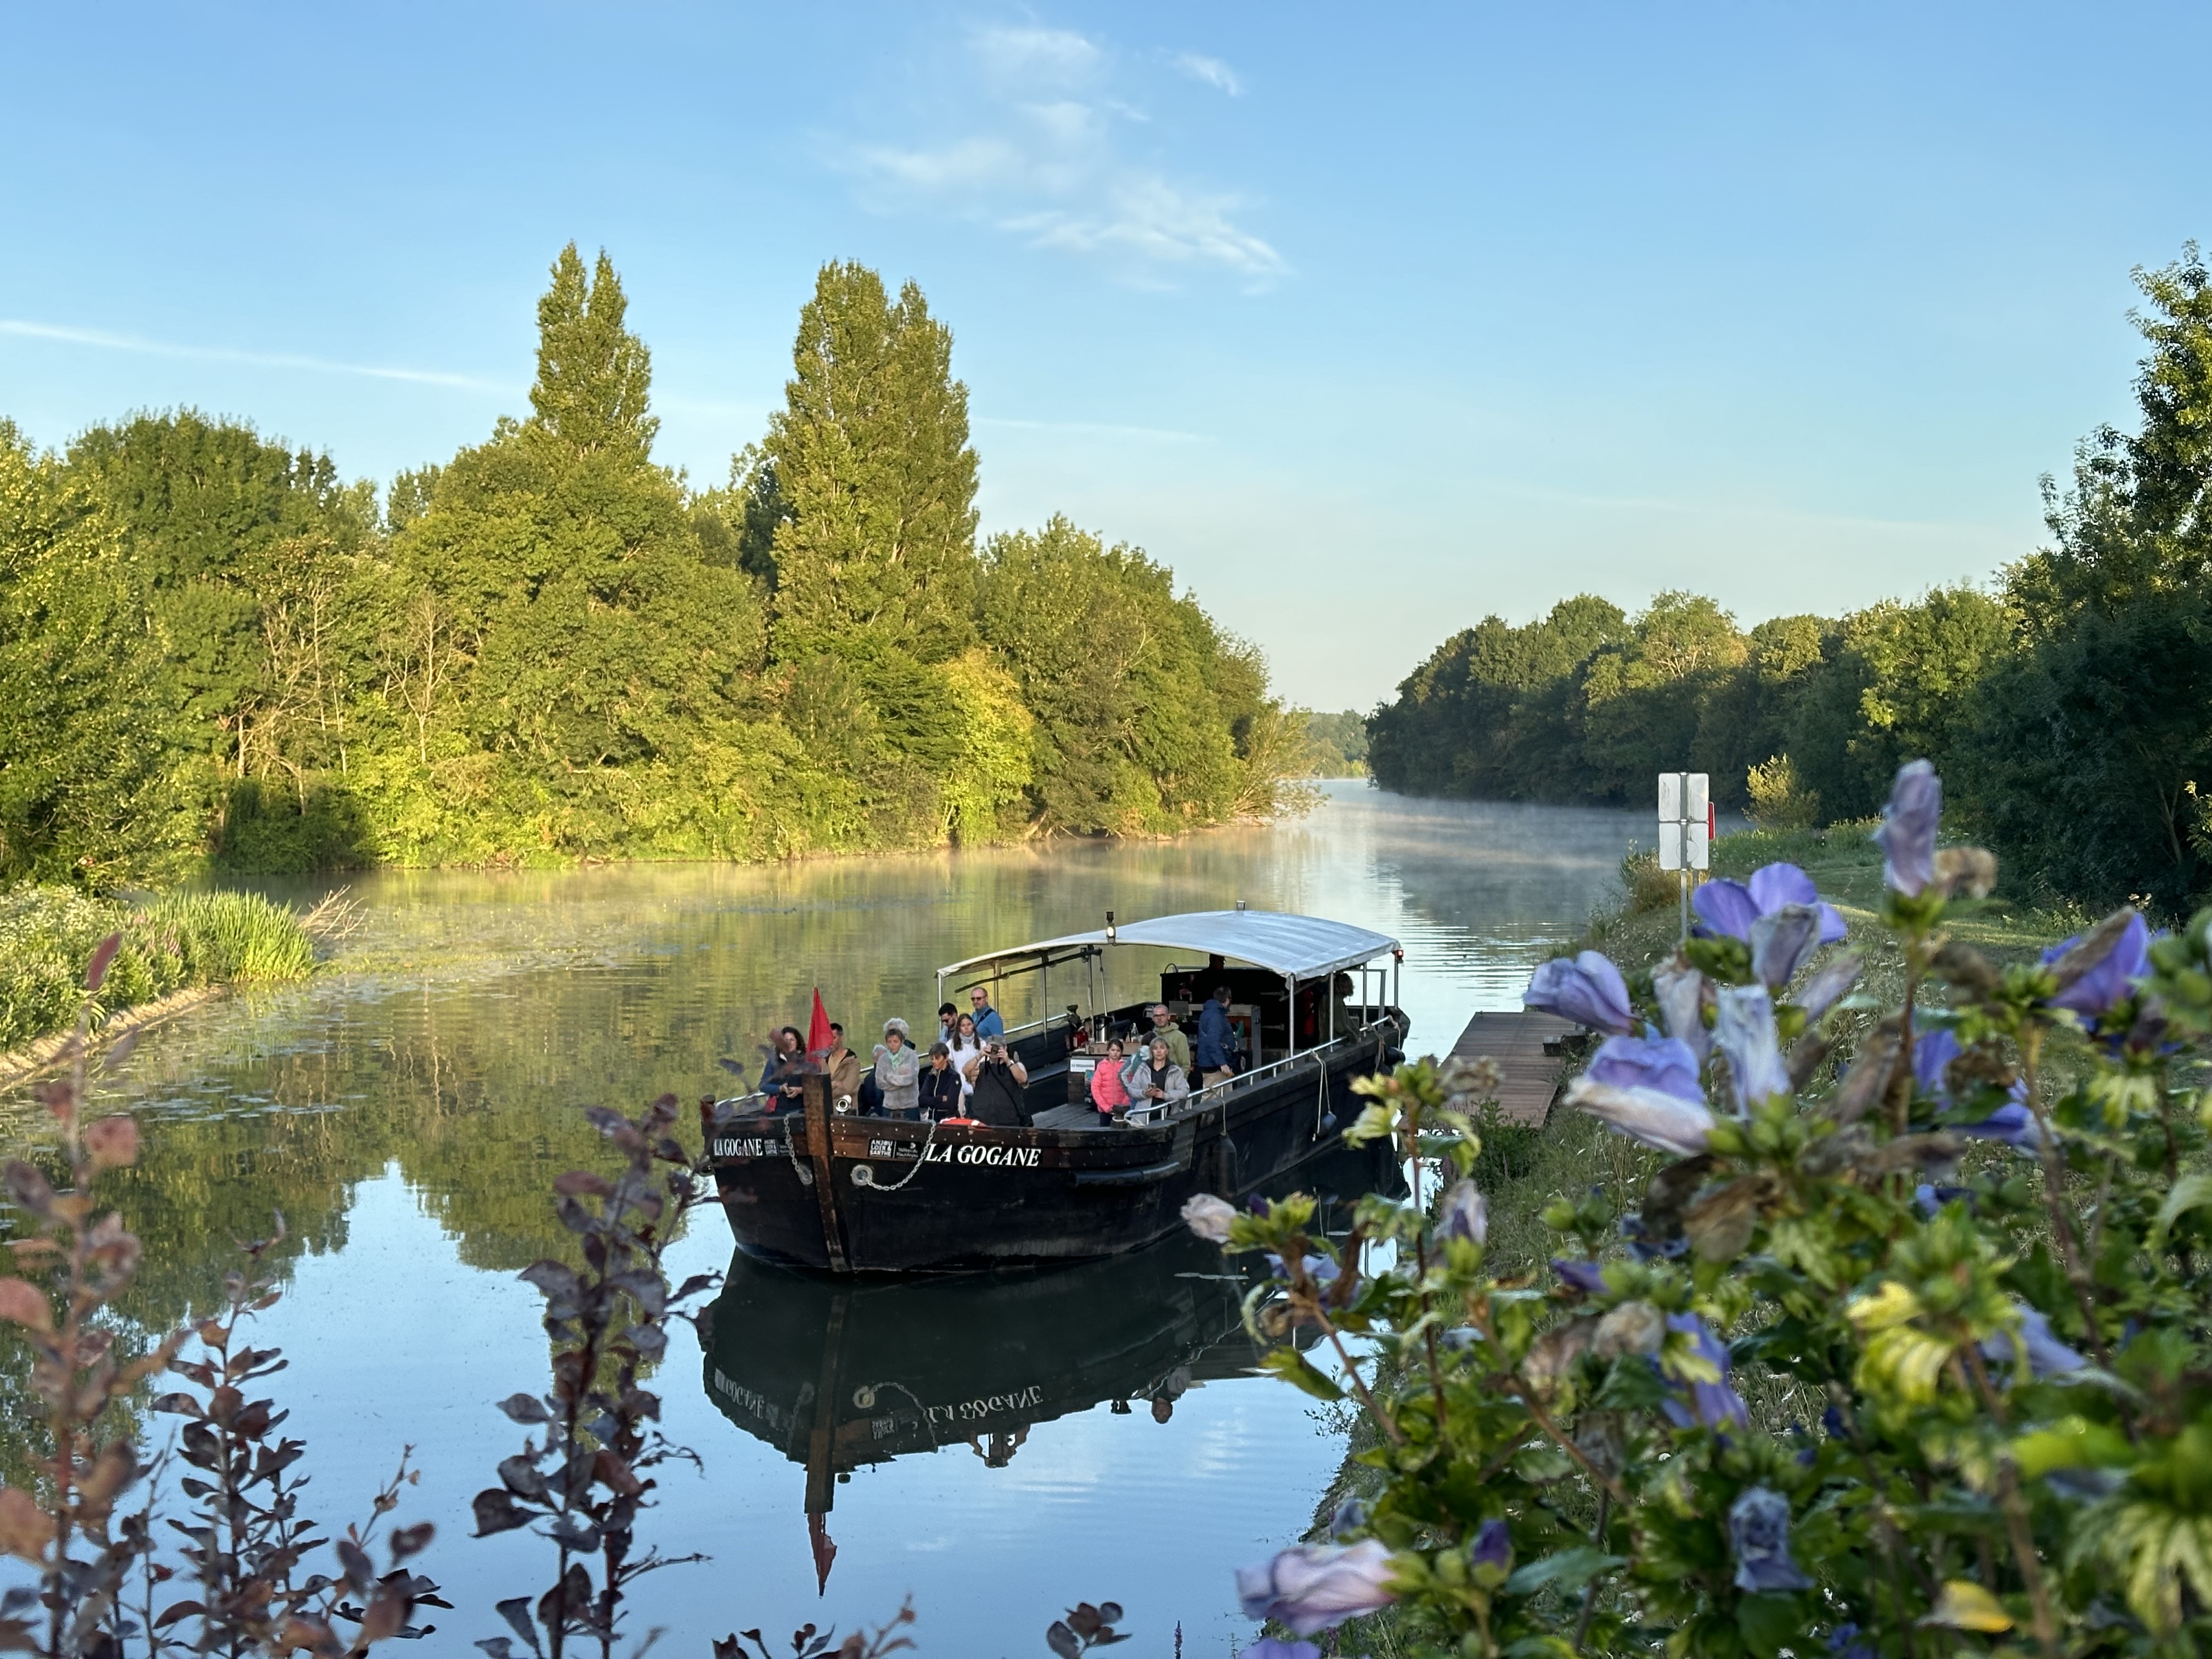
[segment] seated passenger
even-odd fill
[[[968,1114],[981,1123],[1000,1127],[1029,1127],[1033,1120],[1026,1098],[1027,1072],[1020,1060],[1010,1053],[1001,1037],[985,1038],[981,1053],[966,1065],[965,1077],[969,1085]]]
[[[1124,1060],[1123,1043],[1117,1040],[1108,1042],[1107,1051],[1090,1076],[1089,1096],[1098,1113],[1101,1127],[1110,1124],[1115,1114],[1127,1107],[1130,1097],[1121,1075]]]
[[[1187,1073],[1175,1062],[1166,1037],[1155,1034],[1147,1049],[1128,1061],[1121,1075],[1132,1108],[1149,1106],[1159,1110],[1171,1110],[1187,1099],[1189,1092]]]
[[[884,1024],[882,1042],[874,1048],[873,1082],[878,1091],[884,1116],[911,1120],[915,1116],[919,1103],[918,1056],[908,1042],[908,1028],[904,1020],[894,1018]]]
[[[919,1108],[923,1120],[932,1121],[963,1115],[963,1080],[951,1065],[950,1048],[941,1042],[933,1044],[928,1053],[928,1064],[920,1071],[917,1085]]]

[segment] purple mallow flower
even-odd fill
[[[1973,1138],[2002,1141],[2024,1153],[2039,1151],[2044,1142],[2041,1128],[2030,1108],[2022,1100],[2014,1099],[1995,1110],[1987,1117],[1972,1123],[1954,1126],[1957,1133]]]
[[[1673,961],[1653,971],[1654,991],[1667,1035],[1687,1046],[1695,1065],[1701,1066],[1710,1049],[1710,1036],[1701,1015],[1705,976],[1697,969]]]
[[[1906,763],[1896,775],[1890,798],[1883,810],[1884,823],[1873,837],[1885,854],[1885,877],[1889,887],[1906,896],[1916,896],[1934,880],[1935,849],[1942,809],[1942,784],[1930,763],[1923,759]]]
[[[1838,911],[1820,900],[1809,876],[1796,865],[1778,862],[1762,867],[1745,884],[1725,878],[1714,879],[1697,888],[1692,903],[1705,933],[1734,938],[1755,945],[1755,925],[1792,907],[1805,907],[1814,914],[1814,942],[1824,944],[1842,940],[1847,930]]]
[[[1620,1088],[1648,1088],[1691,1101],[1701,1101],[1698,1059],[1688,1044],[1674,1037],[1655,1038],[1618,1036],[1607,1038],[1593,1056],[1586,1074],[1596,1082]]]
[[[1460,1238],[1478,1245],[1486,1241],[1486,1200],[1471,1180],[1461,1180],[1447,1191],[1442,1202],[1437,1226],[1438,1236],[1444,1239]]]
[[[2070,1012],[2093,1022],[2133,993],[2133,981],[2148,973],[2148,950],[2152,937],[2142,917],[2136,914],[2106,956],[2068,988],[2051,999],[2051,1006]],[[2043,966],[2051,966],[2080,942],[2082,936],[2078,934],[2045,950],[2040,958]]]
[[[1727,1348],[1698,1315],[1686,1313],[1669,1316],[1667,1322],[1668,1330],[1692,1337],[1693,1352],[1717,1369],[1718,1381],[1674,1384],[1662,1408],[1676,1427],[1740,1425],[1748,1423],[1746,1405],[1729,1382],[1729,1362]]]
[[[1262,1638],[1252,1645],[1242,1650],[1246,1659],[1321,1659],[1321,1650],[1314,1644],[1303,1641],[1285,1642],[1275,1638]]]
[[[1300,1545],[1282,1550],[1267,1563],[1236,1570],[1237,1587],[1244,1616],[1255,1620],[1275,1619],[1302,1637],[1389,1606],[1397,1597],[1388,1587],[1392,1573],[1388,1549],[1377,1540],[1366,1540],[1350,1546]]]
[[[1863,957],[1853,951],[1835,957],[1814,975],[1790,1001],[1802,1011],[1808,1021],[1817,1020],[1844,995],[1856,980],[1863,964]]]
[[[1792,1094],[1793,1084],[1780,1054],[1772,1004],[1764,986],[1725,987],[1717,991],[1714,1048],[1727,1060],[1732,1089],[1739,1113],[1774,1096]]]
[[[1983,1356],[1994,1362],[2007,1363],[2017,1361],[2023,1347],[2032,1377],[2039,1378],[2052,1373],[2079,1370],[2087,1363],[2083,1356],[2058,1340],[2053,1333],[2046,1315],[2016,1300],[2014,1304],[2021,1317],[2021,1328],[2017,1339],[2010,1333],[1996,1334],[1980,1345]]]
[[[1790,1555],[1789,1539],[1790,1512],[1787,1499],[1768,1487],[1754,1486],[1744,1490],[1731,1505],[1728,1516],[1730,1546],[1737,1565],[1733,1583],[1740,1589],[1751,1593],[1798,1590],[1812,1588],[1814,1582],[1802,1572]]]
[[[1308,1275],[1319,1284],[1331,1284],[1339,1278],[1341,1269],[1338,1263],[1322,1255],[1308,1254],[1302,1258],[1304,1267]],[[1274,1252],[1264,1252],[1264,1257],[1274,1279],[1286,1280],[1291,1277],[1285,1257]]]
[[[1549,1262],[1553,1273],[1563,1283],[1587,1294],[1602,1294],[1606,1289],[1602,1277],[1602,1264],[1595,1261],[1574,1261],[1555,1258]]]
[[[1469,1565],[1478,1582],[1492,1588],[1504,1582],[1511,1571],[1513,1552],[1509,1528],[1504,1519],[1493,1518],[1482,1523],[1468,1549]]]
[[[1333,1513],[1329,1525],[1330,1534],[1335,1539],[1342,1540],[1364,1528],[1369,1519],[1369,1510],[1364,1502],[1356,1497],[1346,1498]]]
[[[1565,1097],[1568,1104],[1605,1121],[1613,1130],[1652,1147],[1680,1156],[1691,1156],[1704,1152],[1716,1119],[1702,1103],[1647,1086],[1621,1087],[1602,1084],[1585,1074],[1572,1080]]]
[[[1826,1641],[1830,1659],[1880,1659],[1873,1643],[1864,1638],[1859,1626],[1851,1621],[1834,1626],[1828,1634]]]
[[[1524,994],[1525,1007],[1550,1012],[1609,1033],[1626,1034],[1635,1025],[1625,982],[1618,969],[1601,953],[1586,950],[1575,957],[1559,957],[1538,967]]]

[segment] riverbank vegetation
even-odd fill
[[[649,356],[605,255],[591,269],[571,246],[538,307],[540,348],[529,410],[451,458],[375,487],[343,481],[331,459],[188,410],[129,416],[46,454],[0,422],[0,883],[28,879],[107,890],[212,861],[231,871],[287,872],[384,864],[554,864],[589,858],[766,859],[1060,834],[1156,835],[1283,810],[1308,769],[1303,715],[1273,696],[1258,651],[1223,629],[1164,565],[1066,521],[977,541],[977,459],[948,329],[911,283],[894,295],[865,267],[827,264],[801,314],[784,404],[722,486],[701,489],[653,460]]]
[[[0,1055],[70,1025],[84,998],[82,967],[103,937],[118,935],[120,945],[89,1006],[94,1030],[122,1012],[185,990],[234,984],[282,983],[307,977],[314,963],[313,937],[298,913],[256,894],[234,891],[174,892],[138,907],[59,885],[27,886],[0,893]]]
[[[1925,755],[1942,768],[1961,823],[2006,858],[2014,890],[2028,899],[2106,907],[2140,895],[2156,910],[2178,914],[2212,889],[2212,281],[2195,246],[2168,268],[2137,274],[2146,301],[2136,431],[2100,430],[2079,447],[2069,488],[2045,482],[2050,544],[2005,569],[1992,590],[1945,586],[1838,617],[1783,616],[1744,629],[1713,599],[1682,592],[1659,594],[1638,616],[1591,594],[1564,599],[1544,617],[1516,627],[1494,616],[1444,641],[1370,720],[1374,774],[1383,787],[1412,793],[1644,805],[1662,765],[1710,772],[1717,799],[1780,828],[1849,822],[1871,815],[1902,760]]]
[[[1900,770],[1884,822],[1874,922],[1904,971],[1885,986],[1796,870],[1707,896],[1701,933],[1656,975],[1588,952],[1540,969],[1528,1000],[1601,1032],[1565,1100],[1637,1152],[1632,1179],[1565,1184],[1540,1212],[1550,1273],[1534,1280],[1485,1183],[1486,1062],[1409,1065],[1359,1086],[1374,1097],[1352,1138],[1390,1138],[1410,1164],[1435,1157],[1443,1186],[1425,1207],[1364,1200],[1349,1235],[1322,1236],[1309,1198],[1279,1200],[1255,1214],[1201,1199],[1186,1212],[1197,1231],[1280,1263],[1291,1305],[1271,1334],[1315,1331],[1337,1363],[1326,1375],[1286,1346],[1267,1367],[1359,1419],[1358,1491],[1304,1545],[1239,1577],[1247,1608],[1305,1638],[1376,1613],[1350,1639],[1376,1654],[1676,1652],[1711,1654],[2197,1653],[2212,1637],[2205,1522],[2192,1480],[2208,1431],[2202,1336],[2211,1289],[2203,1042],[2212,1029],[2212,908],[2167,937],[2124,907],[2051,951],[2007,960],[1964,942],[1995,866],[1980,848],[1938,847],[1941,781],[1923,762]],[[1389,1266],[1361,1250],[1389,1238]]]

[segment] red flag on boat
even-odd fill
[[[819,1060],[827,1054],[835,1042],[830,1020],[817,986],[814,991],[812,1006],[806,1046],[811,1057]]]
[[[826,1580],[838,1549],[826,1529],[826,1514],[810,1511],[807,1517],[810,1543],[817,1575],[817,1596],[826,1592]]]

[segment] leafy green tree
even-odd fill
[[[1157,833],[1275,807],[1275,788],[1297,762],[1281,709],[1267,696],[1264,672],[1249,647],[1223,635],[1192,598],[1175,596],[1171,573],[1127,545],[1109,547],[1057,514],[1041,531],[995,536],[986,548],[977,601],[978,625],[1035,719],[1030,815],[1045,832]]]
[[[397,534],[392,552],[404,649],[394,653],[386,684],[416,726],[414,765],[401,753],[386,783],[477,826],[470,844],[438,849],[447,854],[520,857],[592,851],[708,850],[725,835],[685,808],[698,792],[677,776],[703,747],[747,744],[766,639],[753,584],[738,571],[705,562],[677,480],[650,459],[649,356],[626,328],[620,281],[603,255],[588,282],[573,245],[562,252],[539,309],[541,339],[531,419],[503,424],[489,443],[462,453],[439,474],[427,509]]]
[[[753,475],[760,481],[762,511],[774,524],[776,654],[791,659],[862,637],[869,648],[902,648],[927,664],[958,655],[974,637],[969,611],[975,526],[976,455],[969,446],[966,387],[951,376],[951,331],[931,317],[921,289],[909,282],[891,302],[878,274],[854,263],[823,265],[813,295],[802,310],[785,408],[775,414]]]
[[[2136,383],[2140,422],[2135,433],[2100,430],[2079,450],[2072,488],[2063,497],[2045,481],[2051,544],[2007,571],[2007,598],[2016,611],[2022,650],[1979,687],[1964,776],[1966,801],[2002,851],[2049,890],[2101,902],[2141,893],[2163,909],[2178,911],[2206,889],[2212,826],[2203,802],[2212,783],[2212,681],[2202,666],[2212,634],[2212,280],[2194,243],[2174,264],[2136,276],[2151,307],[2136,319],[2148,346]]]
[[[257,729],[275,691],[263,602],[275,585],[296,589],[307,580],[304,566],[359,551],[374,531],[375,504],[365,487],[343,485],[330,457],[264,439],[249,424],[212,421],[188,409],[170,414],[142,414],[117,425],[93,427],[70,447],[69,466],[106,507],[149,591],[151,611],[168,651],[167,678],[175,738],[209,761],[210,800],[220,800],[223,782],[276,769],[270,754],[257,751]]]
[[[165,731],[161,641],[149,617],[145,573],[129,554],[125,536],[89,490],[51,456],[38,456],[12,423],[0,420],[0,881],[67,881],[100,890],[170,872],[194,840]]]

